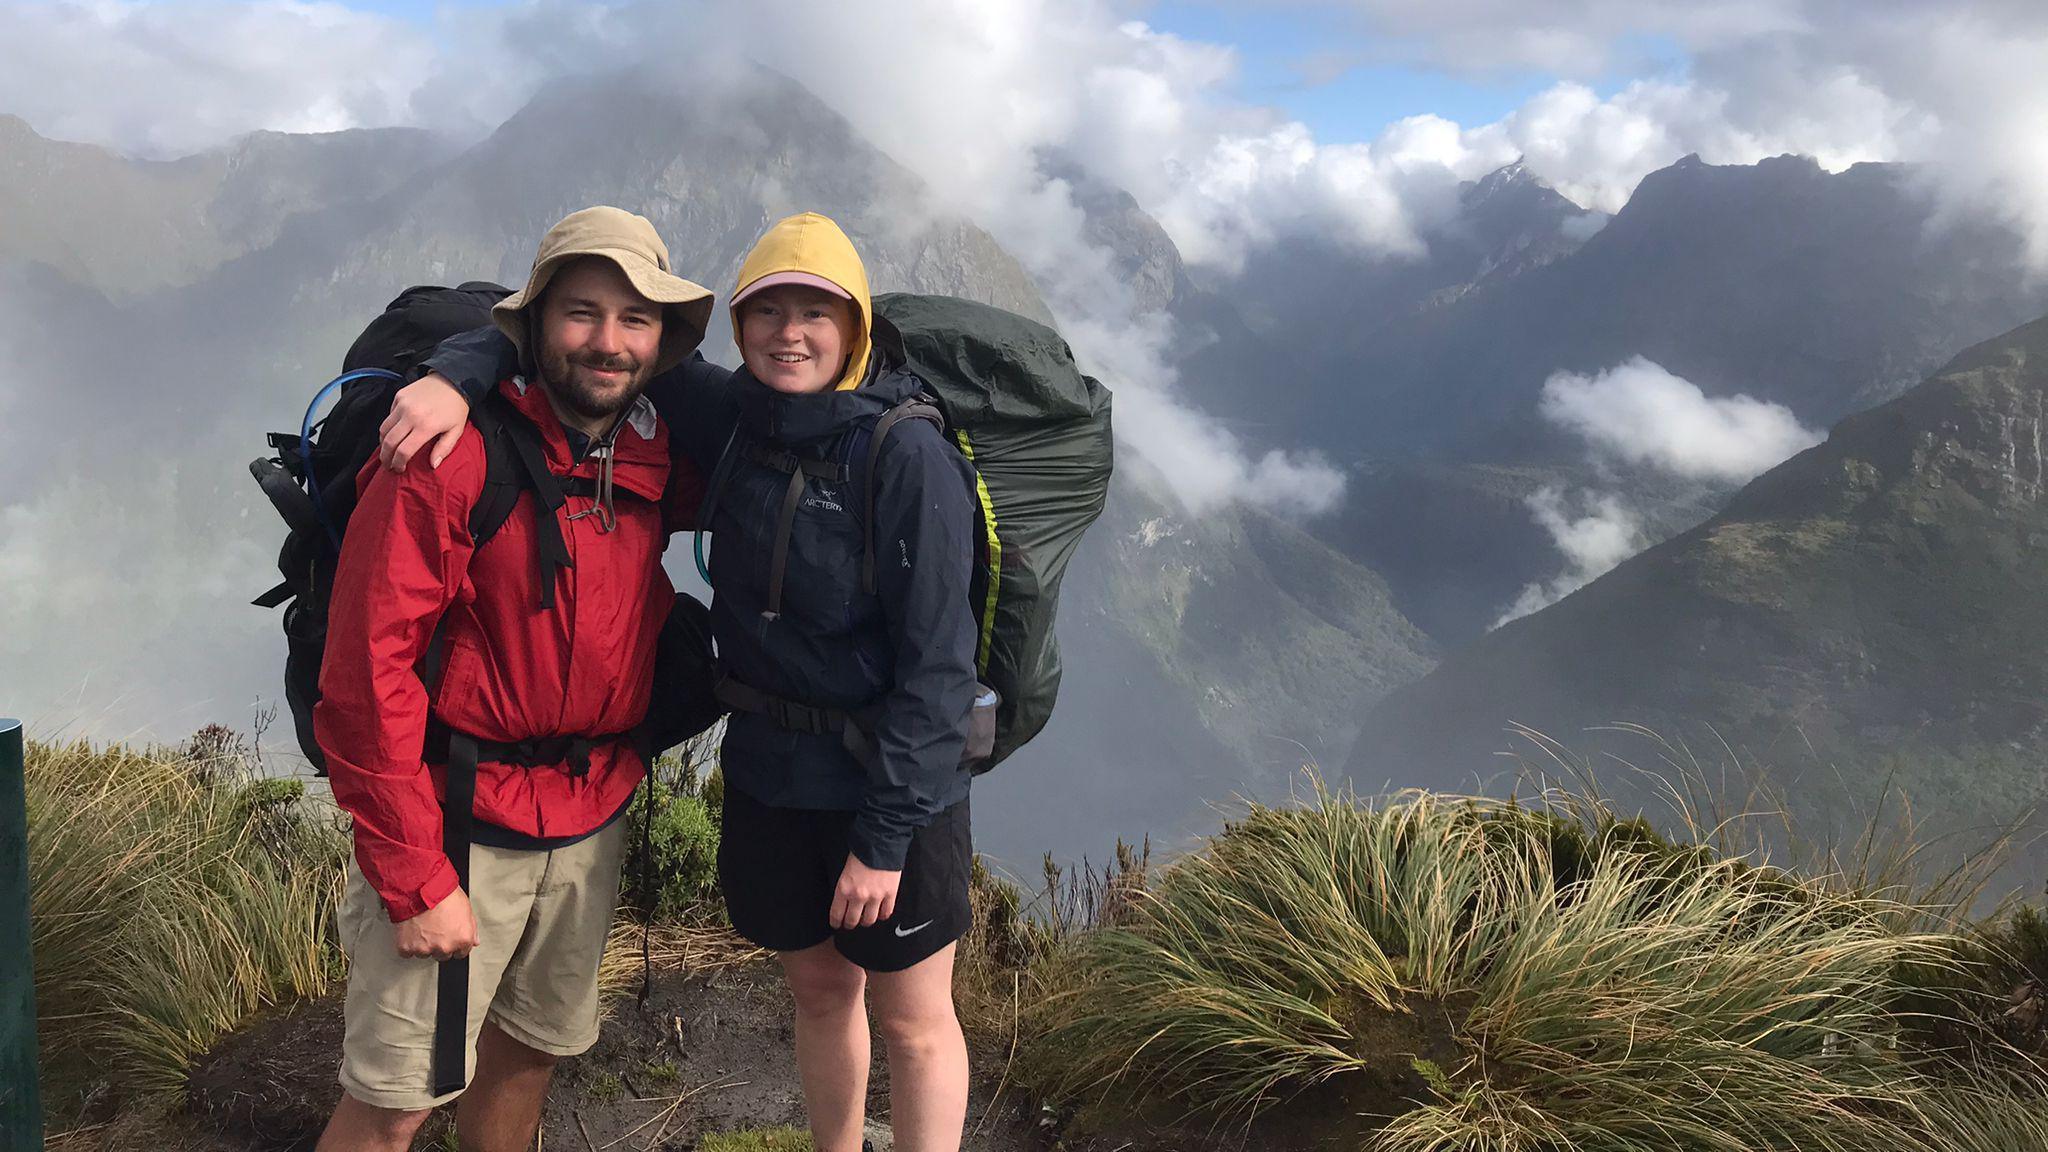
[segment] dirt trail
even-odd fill
[[[791,1035],[792,1004],[777,972],[768,964],[752,964],[699,975],[659,971],[644,1007],[630,994],[614,1003],[596,1048],[561,1064],[543,1118],[543,1148],[583,1152],[652,1152],[690,1149],[703,1133],[804,1122]],[[304,1003],[260,1019],[228,1040],[193,1069],[190,1097],[195,1119],[227,1150],[310,1149],[339,1091],[333,1078],[343,1032],[339,997]],[[1007,1054],[1007,1043],[977,1045],[966,1148],[979,1152],[1046,1152],[1056,1146],[1030,1106],[1014,1093],[991,1105]],[[868,1112],[885,1123],[888,1110],[887,1073],[878,1046]],[[417,1144],[432,1147],[432,1129]]]

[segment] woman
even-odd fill
[[[950,996],[955,949],[969,922],[969,774],[961,757],[974,698],[976,629],[968,596],[975,512],[972,470],[932,423],[911,418],[886,429],[881,451],[870,451],[881,418],[923,388],[905,369],[893,329],[873,316],[864,266],[835,222],[808,212],[774,224],[744,260],[729,309],[744,366],[723,381],[702,366],[658,379],[648,391],[713,480],[707,511],[713,627],[724,675],[720,696],[734,709],[721,754],[727,784],[719,872],[734,929],[777,955],[797,1004],[796,1052],[815,1145],[822,1152],[859,1150],[869,1062],[868,1005],[888,1048],[895,1146],[908,1152],[958,1149],[969,1087],[966,1048]],[[417,447],[462,419],[459,407],[419,402],[444,381],[408,389],[387,428],[386,444]],[[437,356],[435,367],[461,380],[466,374]]]

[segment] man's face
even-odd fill
[[[603,258],[585,257],[559,270],[545,292],[541,312],[537,359],[543,381],[561,406],[590,421],[606,420],[618,414],[643,391],[659,355],[662,327],[662,307],[639,295],[615,265]]]

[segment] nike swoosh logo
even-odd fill
[[[902,938],[913,935],[931,926],[934,920],[928,920],[923,923],[908,929],[898,927],[894,929],[895,937]]]

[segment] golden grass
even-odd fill
[[[323,995],[342,969],[331,926],[347,844],[330,821],[332,811],[287,782],[261,780],[236,747],[218,745],[189,752],[30,742],[26,763],[32,932],[46,1100],[58,1116],[96,1090],[115,1096],[164,1094],[181,1090],[187,1062],[256,1010],[293,997]]]

